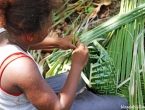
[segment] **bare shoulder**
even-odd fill
[[[11,84],[11,86],[16,85],[23,91],[25,92],[26,90],[30,88],[29,86],[33,84],[34,86],[34,82],[36,84],[42,82],[44,80],[41,75],[36,64],[35,63],[31,58],[27,57],[20,57],[22,58],[18,58],[13,61],[10,63],[8,65],[5,69],[2,76],[2,80],[5,80]],[[23,88],[24,87],[26,88]]]
[[[11,62],[7,67],[4,72],[4,75],[8,75],[6,74],[11,73],[11,81],[21,89],[26,95],[32,104],[33,104],[38,108],[42,107],[45,108],[49,107],[49,108],[54,106],[55,103],[51,103],[54,102],[58,102],[55,100],[58,100],[56,95],[49,85],[46,82],[41,75],[37,66],[34,61],[30,58],[26,57],[21,57],[23,58],[19,58]]]
[[[22,58],[18,58],[11,62],[6,68],[4,72],[5,72],[5,74],[9,73],[9,71],[15,80],[15,76],[17,80],[16,80],[17,82],[20,78],[23,82],[23,80],[29,80],[26,78],[33,76],[33,78],[35,77],[39,77],[41,76],[38,69],[37,65],[35,63],[31,58],[27,57],[20,57]]]

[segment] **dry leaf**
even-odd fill
[[[103,5],[107,6],[111,4],[111,0],[95,0],[94,2],[96,3],[92,3],[98,7],[96,8],[95,9],[90,15],[89,18],[92,19],[90,18],[94,19],[97,15],[100,10],[101,6]]]
[[[103,5],[107,6],[111,4],[111,0],[95,0],[93,1],[99,5]]]

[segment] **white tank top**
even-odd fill
[[[3,90],[2,89],[1,87],[0,89],[0,110],[37,110],[29,101],[24,93],[21,94],[17,96],[12,95],[7,93]],[[28,56],[29,56],[33,59],[31,55],[28,53],[24,52],[21,48],[16,45],[5,45],[7,46],[0,47],[0,66],[4,60],[5,59],[10,55],[17,52],[22,52]]]

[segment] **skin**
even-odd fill
[[[0,47],[6,45],[7,45],[8,41],[5,37],[6,32],[2,32],[0,35]]]
[[[39,44],[30,46],[29,50],[30,49],[31,50],[46,49],[51,49],[58,48],[63,50],[74,49],[76,48],[76,46],[72,44],[72,37],[74,36],[70,35],[68,36],[67,36],[64,38],[57,38],[47,37],[41,42]],[[7,38],[5,38],[5,36],[6,32],[4,32],[0,34],[0,46],[4,46],[5,45],[9,42]]]
[[[3,89],[12,94],[22,92],[24,92],[32,104],[39,110],[69,110],[73,102],[75,97],[79,79],[80,77],[81,72],[85,65],[87,61],[88,57],[88,50],[86,46],[78,41],[76,46],[72,46],[72,44],[68,43],[67,45],[66,41],[71,38],[68,37],[68,39],[64,39],[64,41],[57,41],[55,38],[50,44],[46,44],[50,41],[45,39],[45,36],[47,36],[49,27],[51,27],[52,16],[49,16],[47,21],[49,21],[50,22],[46,22],[43,31],[36,33],[30,33],[26,35],[22,36],[14,37],[8,37],[8,41],[4,41],[6,40],[4,38],[2,42],[0,42],[1,46],[7,45],[8,43],[13,44],[15,44],[21,47],[24,51],[27,51],[31,48],[29,47],[38,48],[38,46],[42,46],[42,48],[55,47],[56,45],[58,46],[57,42],[62,42],[66,43],[61,47],[61,46],[59,47],[63,49],[67,49],[71,48],[74,49],[71,59],[72,61],[71,68],[68,77],[64,86],[58,95],[55,94],[55,93],[42,77],[36,65],[32,59],[25,57],[19,58],[10,63],[5,69],[2,76],[1,81],[1,85]],[[10,70],[11,72],[11,78],[10,75]],[[28,69],[23,69],[26,67]],[[69,45],[68,47],[66,46]]]
[[[63,38],[56,38],[46,37],[40,44],[32,46],[30,48],[31,50],[35,49],[33,50],[42,49],[47,49],[50,48],[48,49],[58,48],[64,50],[70,49],[74,49],[77,47],[71,43],[72,39],[73,36],[71,35],[68,36]]]

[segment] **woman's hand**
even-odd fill
[[[59,46],[60,49],[65,50],[71,49],[75,49],[76,47],[73,43],[72,45],[72,41],[73,35],[69,35],[65,37],[60,39],[61,40]]]
[[[79,40],[77,43],[77,48],[73,51],[72,56],[72,65],[76,65],[82,68],[83,70],[83,68],[86,64],[88,59],[88,51],[89,53],[87,46],[81,43],[80,42]]]

